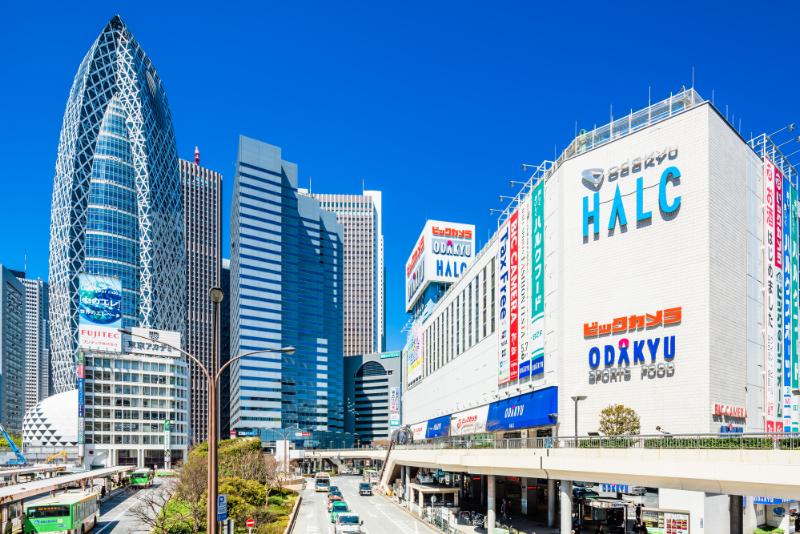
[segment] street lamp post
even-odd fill
[[[278,349],[268,349],[249,352],[232,358],[215,373],[216,367],[216,342],[219,305],[224,298],[224,292],[219,287],[212,287],[209,291],[209,296],[213,304],[212,356],[210,364],[210,371],[195,357],[178,347],[159,341],[155,342],[172,348],[185,355],[197,364],[203,372],[209,385],[208,396],[208,403],[209,431],[208,438],[209,450],[207,463],[208,473],[207,534],[217,534],[216,508],[218,493],[218,455],[217,444],[218,440],[217,431],[217,385],[222,372],[233,362],[247,356],[255,354],[273,352],[283,352],[291,356],[297,350],[291,346]],[[154,342],[150,338],[119,329],[120,333]]]
[[[570,398],[575,402],[575,443],[577,448],[578,424],[578,402],[585,400],[588,396],[574,396]]]
[[[292,427],[284,429],[269,429],[279,434],[283,437],[284,445],[284,474],[288,474],[288,459],[287,461],[288,453],[288,433],[292,431],[303,431],[298,427]],[[276,454],[277,452],[277,443],[276,445]]]

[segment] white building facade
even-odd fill
[[[51,397],[27,411],[23,425],[23,440],[27,449],[43,454],[51,451],[37,448],[68,448],[68,456],[80,455],[81,423],[84,427],[83,466],[104,466],[129,465],[165,467],[165,457],[170,456],[172,466],[186,459],[188,447],[189,381],[188,367],[179,353],[162,344],[125,336],[122,353],[85,351],[83,355],[84,365],[84,402],[81,408],[80,388]],[[174,332],[159,331],[156,337],[168,342],[172,334],[180,347],[180,335]]]
[[[791,382],[797,368],[797,177],[780,152],[757,141],[747,142],[712,105],[690,90],[663,103],[579,137],[556,163],[546,162],[501,219],[498,231],[424,320],[419,329],[422,373],[410,369],[420,354],[404,353],[403,418],[418,440],[466,435],[474,439],[586,435],[599,430],[601,409],[618,404],[634,409],[641,419],[641,434],[657,434],[656,426],[673,433],[763,432],[797,428],[797,385]],[[663,502],[716,510],[713,495],[680,496],[666,491]],[[464,321],[465,303],[479,321]],[[576,424],[574,397],[583,397]],[[691,529],[700,528],[700,514],[694,514]]]

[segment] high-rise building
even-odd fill
[[[0,420],[7,429],[16,434],[21,434],[25,405],[26,392],[25,381],[26,345],[26,298],[25,288],[12,271],[0,264],[0,336]]]
[[[211,368],[213,331],[213,308],[209,296],[209,288],[220,286],[222,234],[222,175],[199,165],[199,153],[196,149],[195,162],[179,159],[181,181],[183,190],[186,250],[186,323],[186,350],[201,361],[207,369]],[[190,359],[189,366],[192,385],[190,398],[191,408],[191,423],[194,443],[205,442],[208,438],[208,383],[200,367]],[[217,359],[219,355],[220,324],[217,328]],[[226,300],[230,298],[226,293]]]
[[[333,211],[344,230],[344,357],[385,351],[385,273],[383,248],[381,191],[364,191],[362,195],[345,195],[313,194],[323,209]]]
[[[226,296],[220,305],[220,350],[219,354],[220,368],[230,360],[230,304],[231,300],[230,281],[230,259],[223,258],[222,263],[220,287]],[[219,385],[220,427],[220,438],[228,438],[230,430],[230,366],[222,371]]]
[[[402,379],[401,351],[344,357],[345,379],[345,432],[357,434],[361,444],[370,444],[376,441],[389,438],[392,432],[400,427],[400,403]]]
[[[297,187],[297,165],[281,160],[281,148],[240,136],[231,217],[231,357],[254,351],[293,346],[297,351],[292,355],[279,352],[260,354],[238,360],[231,364],[231,429],[297,427],[309,430],[343,431],[342,295],[343,227],[332,212],[320,209],[319,201],[299,193]]]
[[[81,63],[70,91],[60,136],[52,202],[49,281],[50,285],[51,365],[54,394],[76,388],[78,317],[78,276],[84,273],[118,278],[122,284],[122,321],[125,328],[136,326],[183,332],[185,327],[186,283],[182,192],[178,174],[178,159],[171,117],[165,92],[154,66],[118,15],[114,16],[102,31]]]
[[[26,272],[11,271],[25,287],[26,301],[25,311],[26,319],[26,358],[25,379],[26,399],[25,406],[27,410],[50,395],[49,325],[49,315],[48,284],[40,279],[36,280],[25,278]]]

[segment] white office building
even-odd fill
[[[85,369],[83,466],[98,466],[133,465],[165,467],[165,456],[170,457],[173,466],[186,459],[188,444],[189,383],[188,366],[177,351],[171,351],[164,345],[126,336],[121,353],[84,352]],[[42,461],[47,455],[66,449],[70,460],[80,462],[80,389],[52,396],[27,411],[23,424],[23,440],[29,461]],[[153,331],[158,339],[180,346],[180,335],[175,332]],[[144,329],[134,329],[134,332],[151,332]]]
[[[641,419],[641,434],[657,434],[656,426],[673,434],[797,430],[798,369],[797,299],[798,257],[797,174],[766,135],[747,141],[710,103],[690,90],[578,137],[556,162],[544,162],[499,220],[499,229],[434,307],[425,311],[404,361],[403,422],[408,422],[417,440],[456,436],[477,439],[586,435],[599,429],[601,410],[615,403],[634,409]],[[691,511],[692,532],[727,532],[727,496],[664,489],[659,495],[660,507]],[[745,526],[763,523],[752,500],[745,513]],[[723,519],[701,527],[702,517]]]

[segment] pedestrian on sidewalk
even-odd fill
[[[500,512],[501,517],[504,521],[507,520],[507,503],[505,499],[503,499]]]

